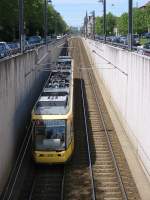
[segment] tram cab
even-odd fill
[[[74,140],[73,133],[70,120],[66,120],[62,119],[64,120],[35,120],[33,132],[33,142],[34,140],[33,149],[33,155],[35,162],[40,163],[45,163],[49,164],[56,163],[63,163],[67,161],[70,157],[73,151],[74,147]]]

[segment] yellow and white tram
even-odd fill
[[[43,163],[47,164],[60,163],[65,163],[71,156],[73,152],[74,148],[73,122],[73,60],[68,56],[59,57],[56,67],[52,70],[44,88],[33,109],[32,114],[33,129],[32,130],[33,140],[32,138],[33,144],[33,157],[36,163]]]

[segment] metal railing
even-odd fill
[[[25,45],[23,53],[24,53],[30,50],[33,50],[44,45],[55,44],[56,42],[56,44],[60,42],[61,40],[61,39],[65,39],[66,37],[67,36],[64,37],[63,36],[60,40],[54,39],[47,41],[47,44],[44,43],[46,42],[43,42],[35,44]],[[14,48],[13,50],[13,48],[9,50],[5,50],[2,52],[0,52],[0,60],[3,59],[8,58],[17,54],[21,53],[21,49],[19,46],[18,48]]]
[[[106,41],[106,42],[102,39],[95,39],[97,40],[93,40],[101,43],[103,43],[108,44],[113,46],[121,48],[127,50],[129,50],[128,45],[129,44],[125,44],[117,42]],[[149,56],[150,56],[150,49],[143,48],[139,46],[132,46],[132,51],[135,52],[136,52],[142,55]]]

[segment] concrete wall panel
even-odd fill
[[[150,136],[149,132],[150,126],[150,70],[150,57],[143,56],[136,53],[126,51],[119,48],[97,42],[90,40],[86,40],[85,43],[88,54],[92,64],[99,73],[100,80],[103,84],[107,92],[108,96],[110,102],[114,107],[133,145],[138,158],[142,164],[147,175],[150,180]]]

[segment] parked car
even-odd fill
[[[111,42],[112,40],[112,36],[107,36],[106,39],[106,41]]]
[[[20,45],[18,44],[20,43],[14,42],[10,42],[12,43],[7,43],[9,47],[12,51],[12,53],[16,53],[19,52]]]
[[[104,36],[100,35],[95,35],[95,40],[103,40],[104,38]]]
[[[12,54],[10,53],[12,53],[10,48],[6,42],[0,42],[0,58],[6,57],[7,56]]]
[[[113,37],[112,37],[111,41],[114,43],[120,43],[120,37],[116,36],[115,36]]]
[[[146,33],[145,32],[145,37],[148,38],[150,38],[150,32]]]
[[[123,35],[121,36],[120,37],[120,43],[126,45],[128,44],[127,36],[125,35],[126,36]]]
[[[137,34],[133,34],[132,36],[133,44],[134,46],[138,46],[140,43],[139,35]]]
[[[138,47],[137,52],[143,55],[150,56],[150,42],[148,43],[147,43],[143,45]]]
[[[29,45],[34,45],[42,43],[41,42],[41,36],[32,36],[28,37],[27,41]]]
[[[132,37],[132,45],[134,46],[138,46],[140,44],[139,35],[137,34],[133,34]],[[123,45],[128,45],[128,36],[124,35],[122,36],[120,36],[120,43],[125,44]]]
[[[51,42],[52,40],[52,36],[48,35],[50,36],[47,36],[47,42]],[[44,43],[43,40],[42,43]]]
[[[59,35],[57,36],[57,40],[61,39],[63,37]]]

